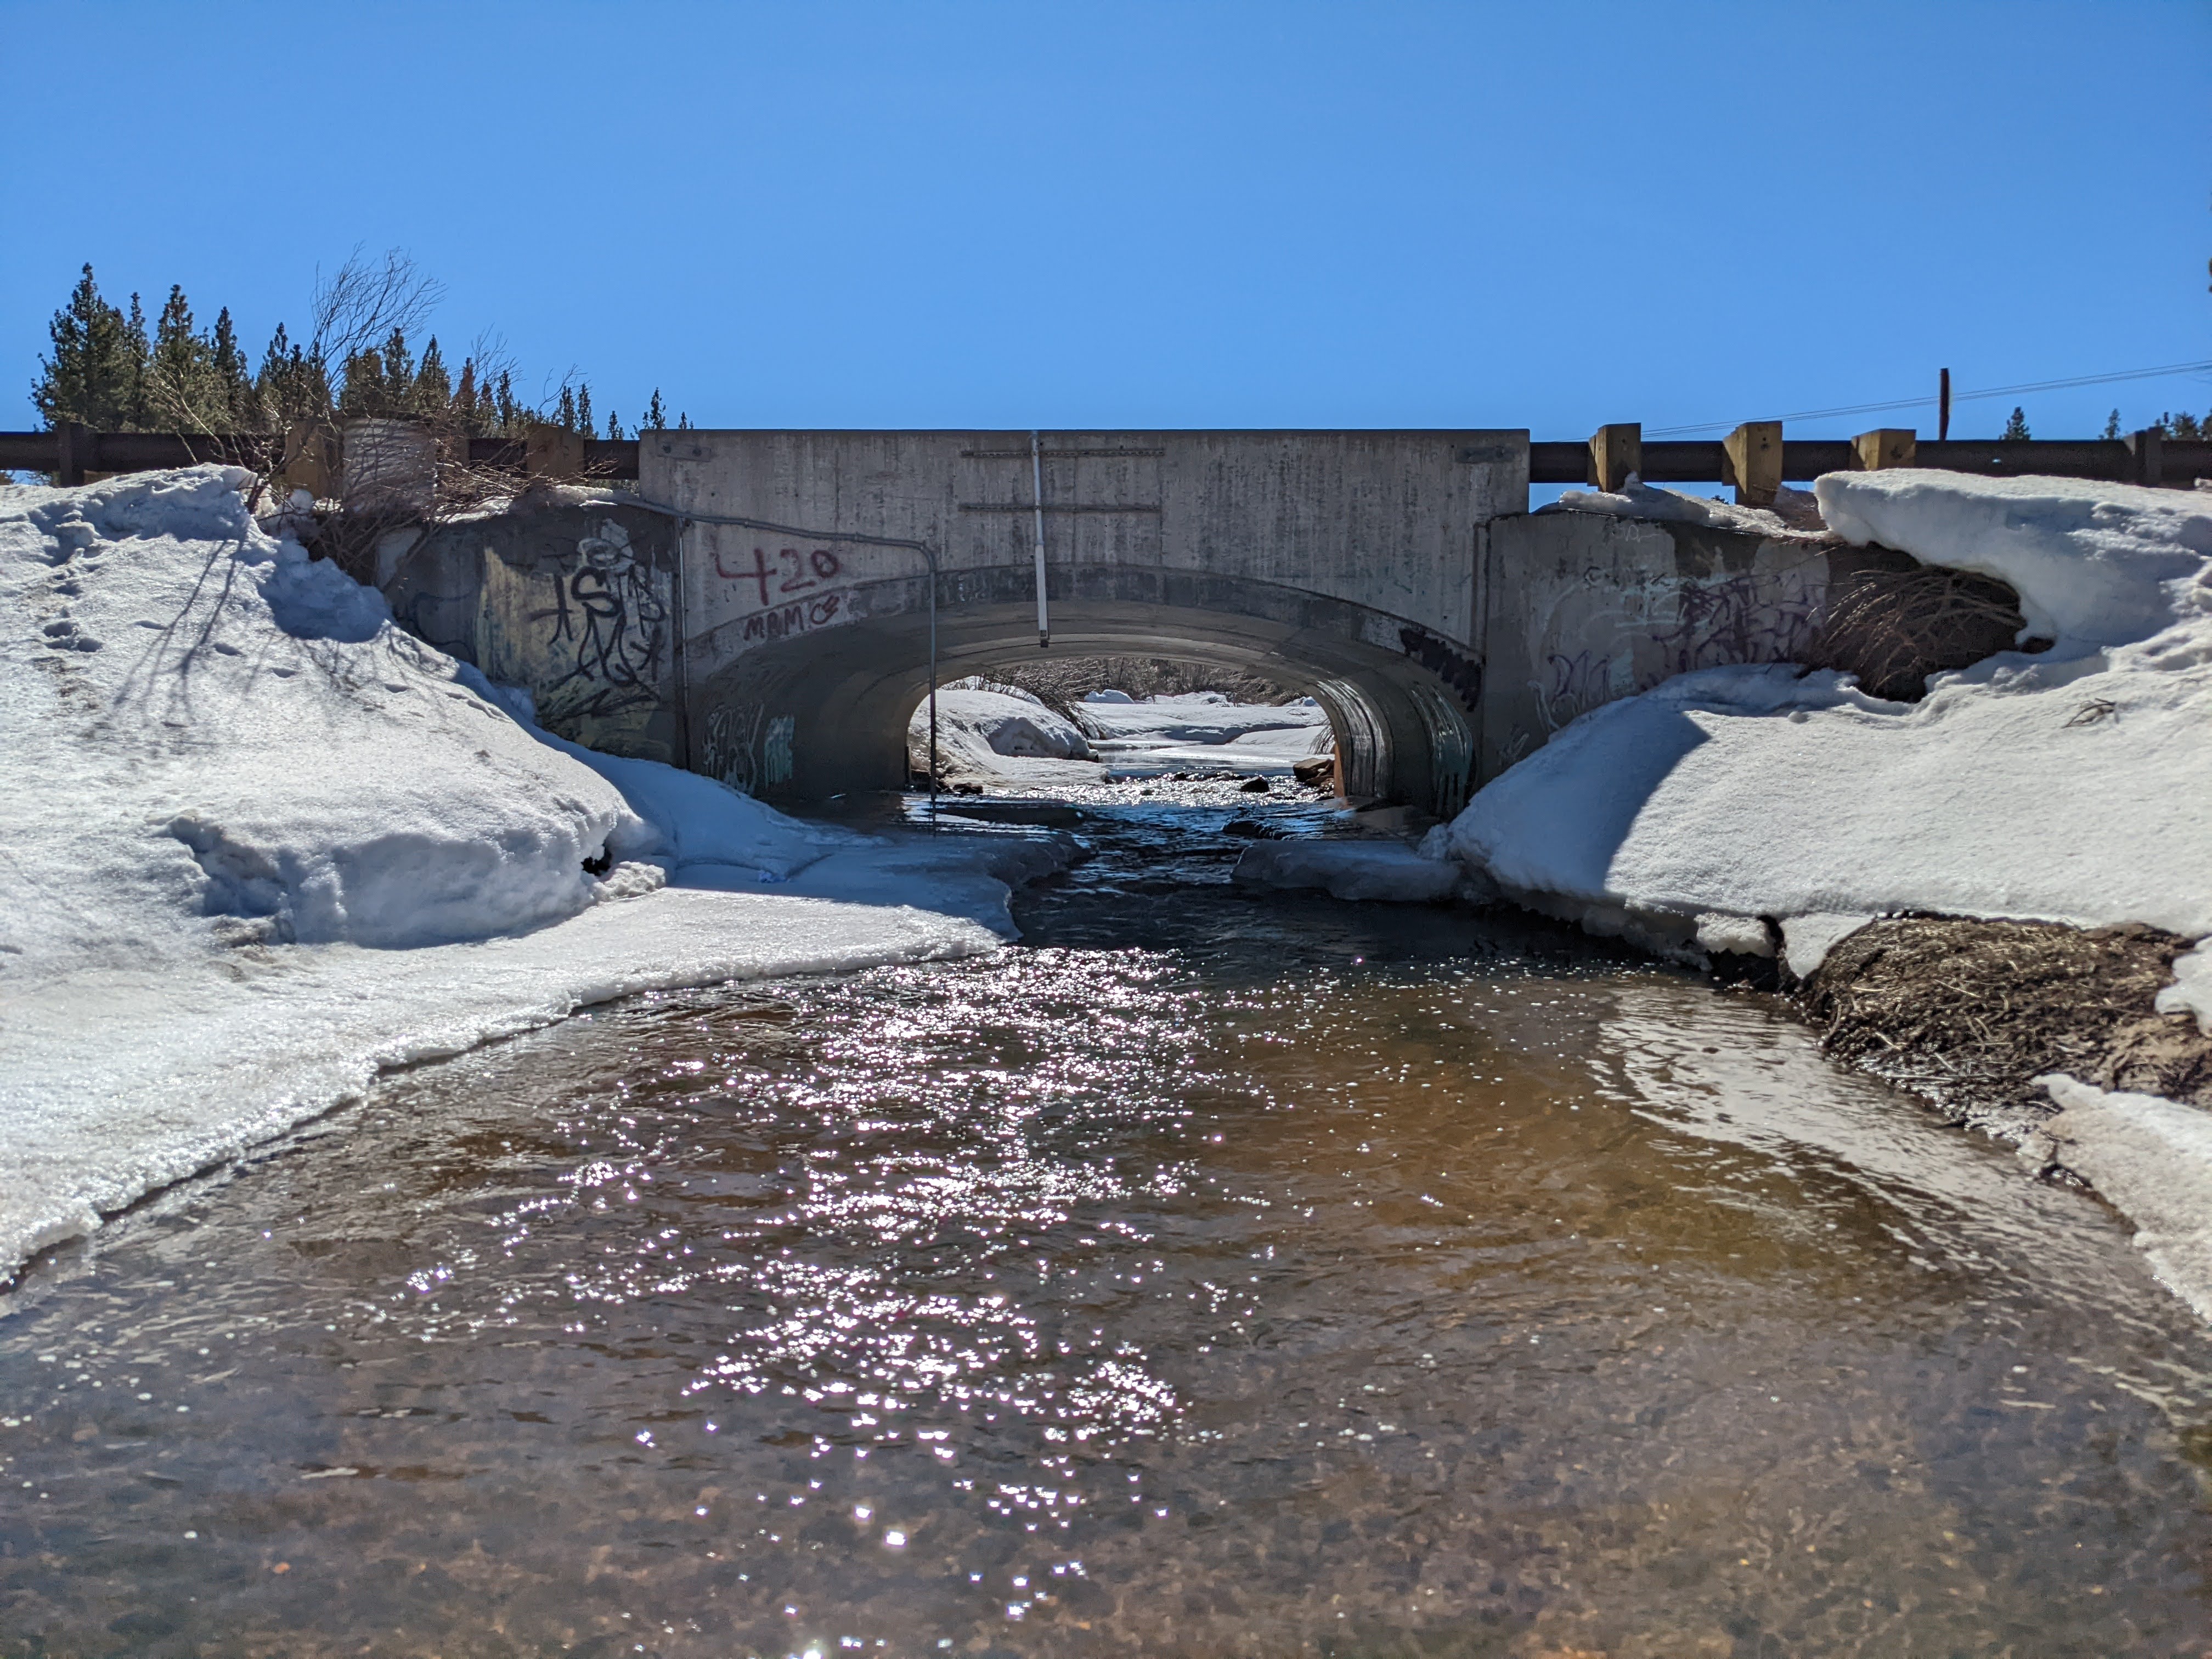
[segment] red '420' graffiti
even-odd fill
[[[730,568],[722,553],[715,555],[714,567],[717,575],[732,581],[752,581],[757,585],[757,604],[763,607],[784,601],[784,597],[813,589],[840,574],[842,564],[833,550],[819,548],[802,556],[797,549],[783,548],[772,560],[762,547],[751,550],[751,568]]]

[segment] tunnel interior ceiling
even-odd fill
[[[1462,693],[1423,660],[1418,645],[1435,641],[1403,622],[1319,595],[1242,593],[1236,610],[1224,605],[1224,586],[1250,586],[1212,578],[1200,605],[1158,605],[1118,595],[1089,599],[1073,594],[1054,603],[1052,657],[1157,656],[1242,669],[1315,696],[1328,712],[1344,763],[1343,788],[1354,797],[1396,799],[1441,812],[1461,804],[1472,746],[1470,711]],[[929,686],[927,586],[902,581],[855,594],[843,625],[752,644],[719,673],[695,683],[693,725],[699,769],[757,793],[797,800],[904,785],[907,776],[906,723]],[[972,602],[939,609],[937,663],[941,682],[1041,659],[1029,598],[976,604]]]

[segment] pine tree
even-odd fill
[[[151,346],[139,294],[134,292],[131,296],[126,324],[127,351],[134,368],[128,406],[118,420],[119,429],[149,430],[151,414],[150,389],[152,382]]]
[[[91,264],[86,264],[68,305],[55,313],[49,328],[54,355],[40,360],[40,374],[31,392],[33,403],[49,429],[74,420],[98,430],[127,429],[143,369],[124,315],[99,295]]]
[[[503,370],[500,375],[496,399],[498,429],[502,434],[512,434],[520,426],[520,411],[513,392],[510,373]]]
[[[471,434],[483,431],[483,423],[479,417],[475,367],[472,357],[465,359],[453,399],[454,416],[462,430]]]
[[[2107,441],[2117,440],[2121,436],[2119,411],[2115,408],[2111,412],[2102,434],[2103,438]]]
[[[2000,435],[2000,441],[2028,441],[2031,434],[2021,408],[2016,405]]]
[[[326,373],[320,359],[309,357],[302,347],[289,341],[285,328],[280,323],[272,336],[256,380],[256,394],[267,419],[278,429],[287,428],[295,421],[307,419],[328,421],[332,414]]]
[[[589,439],[595,435],[594,423],[588,384],[580,386],[576,398],[575,412],[577,428],[585,438]]]
[[[287,382],[290,368],[291,349],[286,327],[280,322],[276,326],[265,349],[256,378],[256,389],[264,406],[281,422],[291,414]]]
[[[641,424],[641,431],[658,431],[665,429],[666,425],[665,409],[660,391],[657,386],[652,395],[647,416]]]
[[[678,430],[688,430],[692,429],[687,413],[679,414]]]
[[[354,354],[343,367],[343,384],[337,401],[337,414],[345,418],[376,417],[389,413],[384,359],[378,349],[369,347]]]
[[[574,390],[564,384],[560,392],[556,416],[556,423],[564,429],[572,432],[575,429],[577,411]]]
[[[180,285],[174,285],[158,319],[152,352],[149,403],[162,423],[189,431],[212,431],[227,422],[228,410],[221,406],[209,343],[194,332],[191,310]]]
[[[607,421],[605,435],[609,441],[621,441],[623,434],[617,412],[611,410]]]
[[[410,401],[412,412],[419,417],[441,422],[452,419],[455,398],[435,336],[430,337],[416,373]]]
[[[209,360],[215,392],[226,431],[261,430],[265,425],[253,383],[228,307],[221,309],[209,342]]]

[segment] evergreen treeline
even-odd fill
[[[518,401],[508,368],[482,369],[472,356],[451,371],[434,335],[416,354],[403,327],[330,363],[316,343],[295,342],[279,323],[256,368],[250,367],[226,307],[209,330],[199,331],[182,288],[174,286],[150,332],[137,294],[124,312],[101,297],[88,263],[65,307],[55,313],[50,327],[52,356],[42,358],[31,397],[47,428],[74,420],[98,431],[278,432],[300,418],[328,421],[362,416],[408,418],[467,435],[520,436],[533,425],[552,424],[591,438],[600,435],[587,384],[562,386],[555,409],[543,413]],[[642,428],[659,429],[667,423],[657,388]],[[608,439],[623,436],[618,418],[611,411],[603,430]]]

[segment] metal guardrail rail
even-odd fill
[[[2136,449],[2123,440],[1988,441],[1918,441],[1911,465],[1985,476],[2043,475],[2186,486],[2199,477],[2212,477],[2212,442],[2166,441],[2158,446],[2160,477],[2146,478]],[[1639,474],[1645,483],[1717,482],[1732,477],[1721,441],[1644,441]],[[1830,472],[1859,470],[1860,463],[1852,441],[1784,441],[1781,477],[1803,481]],[[1539,441],[1531,443],[1530,483],[1554,484],[1593,483],[1589,444],[1586,441]]]
[[[80,428],[74,431],[0,432],[0,471],[129,472],[222,461],[264,468],[282,461],[287,441],[283,434],[256,434],[216,435],[146,433],[97,433]],[[587,476],[635,479],[638,475],[638,441],[587,440],[581,443],[583,465]],[[468,441],[471,464],[526,470],[526,444],[520,439],[472,438]]]
[[[2212,442],[2166,440],[2147,445],[2136,440],[1926,441],[1916,443],[1911,465],[1986,476],[2046,475],[2186,487],[2197,478],[2212,477]],[[267,468],[282,461],[285,439],[276,434],[202,435],[146,433],[95,433],[76,428],[70,431],[0,432],[0,469],[46,472],[79,479],[87,472],[117,473],[221,461]],[[1638,474],[1647,483],[1732,482],[1735,473],[1723,441],[1642,441]],[[1530,482],[1534,484],[1579,484],[1598,481],[1591,440],[1530,443]],[[1802,480],[1860,466],[1854,440],[1783,441],[1780,477]],[[634,480],[640,471],[637,441],[585,440],[580,445],[583,476]],[[472,465],[529,471],[527,447],[521,440],[478,437],[468,440],[468,457]]]

